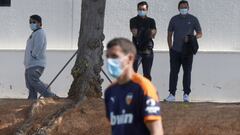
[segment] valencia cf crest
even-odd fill
[[[125,100],[126,100],[126,104],[129,105],[132,103],[133,97],[133,93],[128,93]]]

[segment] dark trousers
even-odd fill
[[[142,62],[143,75],[150,80],[152,80],[151,73],[152,66],[153,62],[154,55],[153,52],[149,54],[144,54],[138,53],[135,60],[133,67],[134,67],[135,72],[137,72],[139,66]]]
[[[191,86],[191,75],[193,59],[193,55],[184,56],[183,54],[176,51],[172,49],[170,51],[170,71],[169,88],[169,92],[174,95],[175,95],[177,88],[178,76],[181,65],[183,69],[183,88],[184,94],[188,94],[189,95],[191,91],[190,84]]]

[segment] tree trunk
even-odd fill
[[[77,101],[85,96],[90,97],[101,97],[102,90],[101,85],[103,81],[100,76],[101,68],[103,64],[102,53],[103,55],[103,46],[102,42],[105,38],[103,33],[104,23],[105,8],[106,0],[82,0],[81,19],[80,31],[80,35],[78,41],[78,52],[75,64],[73,68],[71,73],[74,79],[68,94],[69,98]]]

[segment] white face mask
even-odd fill
[[[181,8],[183,9],[179,9],[179,11],[181,15],[185,15],[188,14],[188,9],[186,8]]]
[[[30,23],[30,29],[33,31],[37,30],[39,28],[37,24],[35,23]]]
[[[118,58],[113,59],[115,58],[108,58],[107,61],[107,68],[110,75],[115,78],[119,78],[122,74],[123,73],[122,64],[121,60]]]
[[[141,17],[143,17],[147,15],[147,11],[139,10],[138,11],[138,15]]]

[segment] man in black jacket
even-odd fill
[[[155,37],[157,31],[156,28],[155,20],[147,16],[148,6],[147,2],[143,1],[143,2],[138,3],[137,7],[138,11],[138,15],[130,20],[130,29],[132,33],[132,39],[134,44],[137,49],[137,54],[136,59],[134,63],[134,69],[136,73],[141,62],[142,64],[143,72],[144,76],[150,80],[152,79],[151,76],[151,70],[153,62],[153,58],[154,56],[153,51],[154,43],[152,39]]]

